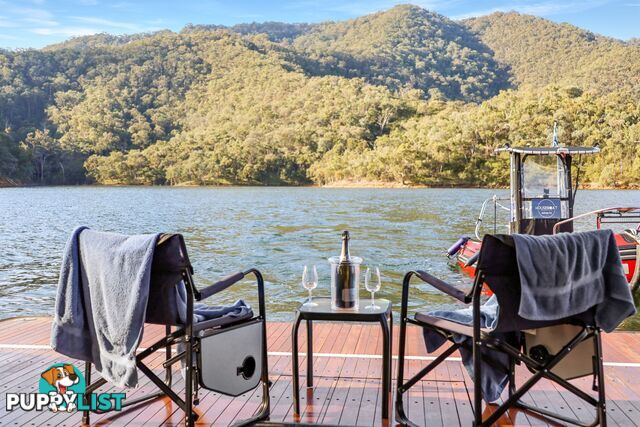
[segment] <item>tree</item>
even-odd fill
[[[45,182],[45,175],[47,163],[56,163],[61,169],[64,183],[64,167],[60,159],[60,142],[51,136],[48,128],[43,130],[36,130],[28,134],[23,143],[36,166],[37,178],[41,184]]]

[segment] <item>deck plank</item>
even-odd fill
[[[306,355],[299,358],[302,421],[330,424],[379,426],[394,425],[394,421],[385,424],[381,417],[381,356],[382,338],[378,324],[363,324],[314,322],[314,388],[306,389]],[[6,392],[32,392],[36,390],[40,372],[51,364],[69,360],[48,349],[51,319],[47,318],[23,318],[0,321],[0,364],[6,368],[7,373],[0,384],[0,427],[17,426],[77,426],[80,422],[80,414],[17,411],[5,413]],[[461,363],[455,359],[445,361],[434,372],[414,386],[405,398],[407,414],[419,425],[442,426],[471,424],[473,415],[471,403],[472,383]],[[604,349],[609,421],[611,425],[640,426],[640,333],[615,332],[604,336]],[[289,323],[276,322],[268,324],[269,361],[272,384],[271,392],[272,421],[293,421],[291,369],[291,327]],[[262,390],[258,388],[235,399],[206,390],[200,390],[200,404],[195,408],[200,417],[198,425],[225,426],[237,419],[247,418],[256,412],[261,402]],[[137,426],[182,425],[184,414],[167,397],[120,413],[92,414],[92,425]],[[535,387],[526,399],[540,406],[569,413],[586,422],[594,412],[576,397],[557,385],[544,382]],[[557,425],[552,422],[523,411],[513,410],[504,415],[497,425],[538,426]],[[411,327],[408,331],[408,356],[413,357],[434,356],[426,354],[420,329]],[[143,348],[164,335],[164,327],[148,324],[141,344]],[[131,398],[155,391],[151,382],[141,374],[139,387],[128,392],[127,396]],[[422,368],[429,361],[409,359],[406,366],[407,378]],[[162,376],[163,352],[149,357],[149,364],[156,373]],[[174,390],[184,393],[184,382],[176,366],[174,370]],[[301,354],[306,352],[306,326],[302,324],[299,341]],[[581,389],[590,390],[591,384],[587,378],[574,381]],[[520,384],[531,375],[520,367],[516,378]],[[397,325],[394,329],[394,354],[397,354]],[[488,405],[484,410],[485,416],[494,409]],[[100,391],[116,390],[106,384]],[[77,368],[83,368],[83,363],[75,362]],[[398,364],[394,361],[394,373]]]
[[[379,405],[378,398],[378,394],[380,387],[381,380],[379,379],[369,378],[364,380],[363,386],[363,391],[358,410],[358,415],[356,425],[359,426],[370,426],[375,424],[376,416],[376,411]]]
[[[446,426],[444,423],[442,413],[440,410],[440,403],[438,390],[436,381],[430,380],[421,381],[422,385],[422,393],[424,401],[425,415],[426,425],[441,426]],[[414,413],[411,413],[407,416],[412,417]]]
[[[412,421],[421,426],[430,425],[436,425],[431,422],[428,422],[425,407],[425,402],[423,398],[423,393],[422,386],[421,384],[411,388],[405,398],[405,406],[407,415]],[[418,361],[409,361],[411,368],[407,370],[413,374],[418,372]]]
[[[461,425],[469,425],[473,424],[473,413],[471,405],[471,397],[465,385],[463,368],[461,363],[449,362],[442,363],[446,366],[451,384],[458,414],[459,420]]]
[[[366,380],[359,378],[352,378],[349,382],[349,388],[342,413],[338,424],[351,426],[356,425],[358,418],[359,407],[363,398],[364,391],[364,387]]]

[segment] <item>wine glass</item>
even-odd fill
[[[375,310],[381,308],[375,304],[374,296],[375,292],[379,291],[381,287],[381,277],[379,267],[375,267],[375,277],[372,277],[372,273],[371,268],[367,267],[364,278],[365,283],[365,287],[367,291],[371,292],[371,304],[366,307],[368,309]]]
[[[303,270],[302,279],[302,286],[309,291],[309,300],[302,305],[309,307],[313,307],[318,305],[312,301],[312,290],[316,288],[318,284],[318,276],[317,272],[316,265],[309,266],[305,265]]]

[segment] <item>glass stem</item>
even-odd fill
[[[374,292],[371,292],[371,305],[374,306],[375,306],[374,301]]]
[[[309,303],[312,303],[312,289],[309,289]]]

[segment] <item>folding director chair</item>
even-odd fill
[[[473,409],[475,426],[488,426],[494,424],[509,408],[521,408],[568,423],[577,425],[606,425],[605,400],[605,387],[602,355],[601,330],[595,326],[594,309],[557,321],[535,321],[524,319],[518,315],[521,291],[519,273],[514,244],[510,236],[503,235],[495,236],[488,235],[484,238],[473,287],[467,293],[423,271],[411,271],[406,274],[403,282],[398,372],[396,398],[396,418],[403,425],[415,425],[408,418],[403,407],[403,397],[408,390],[459,348],[464,347],[473,352],[473,374],[474,390]],[[414,276],[461,302],[472,305],[473,325],[466,325],[435,317],[419,312],[410,317],[408,311],[410,280]],[[521,399],[531,388],[543,378],[553,381],[595,408],[595,419],[591,424],[585,424],[572,418],[524,403]],[[409,380],[404,381],[404,363],[407,328],[408,323],[430,329],[448,340],[451,344],[440,356]],[[500,405],[486,419],[482,420],[481,361],[498,368],[502,367],[508,375],[508,398]],[[489,330],[480,326],[481,292],[484,284],[489,284],[497,298],[500,308],[495,329]],[[593,387],[597,392],[597,399],[568,381],[586,375],[593,376]],[[515,364],[521,364],[527,367],[533,375],[520,386],[516,387]],[[484,349],[499,351],[509,356],[508,368],[495,363]],[[454,342],[454,333],[473,338],[462,343]]]
[[[157,393],[125,401],[123,406],[130,406],[161,397],[168,396],[185,414],[185,425],[192,426],[199,416],[193,410],[193,405],[199,404],[198,393],[199,387],[231,396],[238,396],[262,384],[262,403],[254,417],[234,424],[242,427],[268,418],[270,409],[267,355],[265,306],[263,277],[259,271],[254,269],[236,273],[202,290],[197,289],[192,278],[193,270],[188,257],[183,237],[178,234],[165,234],[159,238],[153,258],[148,306],[173,302],[177,303],[175,287],[184,285],[186,293],[186,322],[182,322],[177,318],[170,322],[156,317],[147,309],[146,323],[163,324],[167,335],[136,355],[136,366],[160,389]],[[256,277],[260,313],[232,321],[224,317],[194,323],[194,301],[201,301],[230,287],[249,275]],[[151,355],[160,349],[165,349],[165,359],[163,365],[165,372],[164,380],[158,377],[144,361]],[[184,361],[184,399],[172,390],[172,365]],[[107,382],[103,377],[91,383],[91,363],[87,362],[85,366],[86,390],[85,399]],[[83,424],[90,424],[90,411],[83,411]],[[173,347],[181,343],[178,354],[174,354]]]

